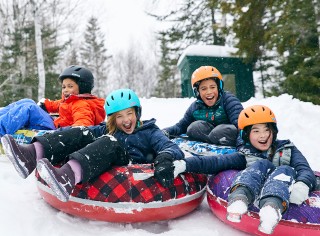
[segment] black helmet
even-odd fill
[[[66,78],[71,78],[75,80],[79,87],[79,93],[82,94],[86,93],[90,93],[94,86],[94,79],[93,75],[90,70],[87,69],[81,66],[71,65],[73,66],[71,66],[67,68],[60,74],[59,79],[61,82]]]

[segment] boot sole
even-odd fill
[[[236,213],[227,213],[226,219],[231,222],[238,223],[242,222],[241,221],[242,215],[244,214]]]
[[[59,200],[63,202],[67,202],[69,199],[69,195],[60,184],[56,179],[54,174],[50,168],[43,162],[40,160],[37,165],[37,169],[41,177],[49,186]]]
[[[13,152],[12,153],[13,148],[10,141],[8,137],[4,136],[1,139],[4,151],[6,155],[15,168],[19,175],[24,179],[25,179],[29,176],[29,172],[28,170],[24,165],[20,164],[21,162]]]

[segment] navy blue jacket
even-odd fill
[[[216,156],[197,156],[189,157],[185,159],[186,163],[186,172],[194,172],[199,173],[214,174],[224,170],[233,169],[241,170],[246,168],[246,156],[254,156],[258,158],[267,159],[266,154],[256,149],[250,144],[245,146],[245,150],[237,152],[231,154],[227,154]],[[288,140],[276,140],[275,143],[276,150],[275,153],[279,153],[284,149],[286,145],[290,144],[291,154],[290,161],[289,159],[290,164],[289,165],[294,168],[297,173],[295,180],[304,182],[311,190],[315,187],[316,183],[316,179],[314,173],[310,167],[307,160],[299,150]],[[248,183],[248,185],[252,185],[255,183]]]
[[[126,149],[129,154],[131,158],[133,163],[153,163],[155,158],[158,154],[162,152],[166,152],[172,155],[173,159],[178,160],[184,158],[184,155],[180,148],[168,138],[162,132],[155,123],[157,121],[154,119],[150,119],[152,120],[143,121],[143,125],[135,129],[132,134],[127,134],[121,130],[117,130],[113,136],[117,139],[121,146]],[[108,133],[105,122],[100,124],[102,125],[96,126],[92,126],[88,128],[93,132],[95,137],[99,137],[103,135]]]
[[[197,120],[204,120],[216,126],[222,124],[232,124],[238,127],[238,117],[240,113],[243,109],[243,107],[239,99],[232,94],[228,92],[223,92],[221,97],[215,105],[209,108],[202,100],[197,100],[192,103],[189,107],[185,113],[183,118],[179,122],[173,126],[165,128],[168,133],[173,136],[177,136],[186,133],[188,126],[193,122]]]

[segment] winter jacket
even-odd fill
[[[276,140],[274,144],[276,150],[273,156],[273,160],[271,161],[275,167],[283,165],[288,165],[293,168],[294,168],[297,173],[295,180],[304,182],[311,190],[315,187],[316,183],[316,179],[314,173],[305,157],[303,155],[290,140]],[[246,155],[247,163],[252,161],[251,158],[257,158],[257,160],[262,159],[267,159],[267,155],[268,153],[260,151],[254,148],[250,144],[246,144],[240,152]],[[254,183],[250,183],[251,185]],[[285,155],[283,154],[288,153]]]
[[[246,168],[247,160],[252,161],[251,158],[256,158],[256,160],[263,159],[267,159],[266,153],[260,151],[256,149],[251,145],[247,144],[241,151],[230,154],[219,155],[211,156],[196,156],[190,157],[185,159],[186,163],[186,172],[194,172],[199,173],[214,174],[224,170],[233,169],[241,170]],[[297,172],[296,181],[301,181],[308,185],[310,189],[314,188],[316,184],[316,180],[315,176],[306,159],[303,155],[290,140],[276,140],[274,144],[275,144],[276,150],[274,156],[283,155],[281,154],[284,150],[289,148],[291,152],[291,156],[286,158],[283,162],[273,163],[274,166],[284,165],[285,162]],[[250,185],[254,185],[253,180],[252,183],[247,183]]]
[[[222,95],[214,106],[209,107],[201,100],[197,100],[193,102],[187,110],[182,119],[178,123],[173,126],[164,129],[171,135],[176,136],[186,133],[188,126],[193,122],[197,120],[203,120],[208,122],[216,126],[222,124],[232,124],[238,127],[238,117],[240,113],[243,109],[242,105],[238,98],[237,98],[232,94],[228,92],[223,92]]]
[[[205,156],[195,156],[189,157],[184,159],[186,163],[186,172],[198,173],[211,174],[216,174],[222,171],[232,169],[239,170],[243,170],[246,166],[246,160],[244,155],[239,152],[235,152],[235,153],[219,155]]]
[[[184,154],[177,145],[168,139],[158,127],[155,123],[157,121],[154,119],[150,119],[152,120],[143,121],[143,125],[135,129],[132,134],[127,134],[121,130],[117,130],[114,136],[118,141],[123,148],[128,152],[133,163],[153,163],[155,157],[161,152],[167,152],[172,155],[173,158],[177,160],[184,158]],[[88,127],[96,138],[108,132],[105,123],[100,124],[102,125]]]
[[[6,134],[14,134],[17,130],[25,128],[26,129],[47,130],[51,130],[55,129],[53,121],[50,115],[38,106],[33,100],[29,99],[22,99],[18,101],[13,103],[12,103],[7,106],[0,109],[0,137]]]
[[[59,117],[53,121],[56,128],[70,126],[88,126],[97,125],[104,121],[106,115],[104,107],[105,100],[90,94],[80,94],[78,95],[71,95],[66,99],[63,97],[62,99],[53,101],[46,99],[44,104],[46,109],[49,113],[59,113]]]

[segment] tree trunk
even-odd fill
[[[319,0],[313,0],[314,9],[316,22],[317,28],[318,38],[318,42],[319,48],[320,50],[320,5]]]
[[[38,16],[38,9],[34,1],[31,1],[33,9],[34,15],[35,38],[36,47],[37,63],[38,74],[39,78],[38,93],[38,100],[45,97],[45,77],[44,60],[42,46],[41,27]]]

